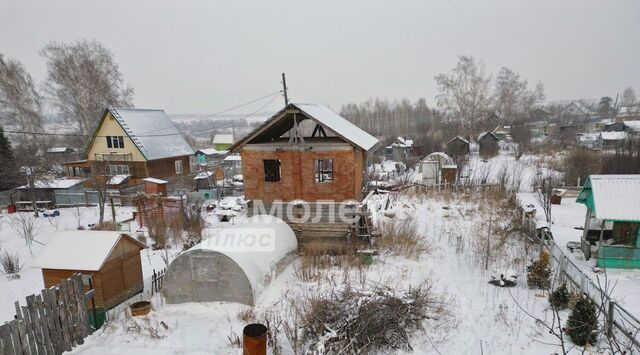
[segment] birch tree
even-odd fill
[[[42,104],[42,100],[30,75],[21,63],[16,60],[5,58],[0,53],[0,123],[7,127],[28,132],[42,132],[43,127]]]
[[[452,119],[457,121],[466,136],[470,135],[472,131],[490,106],[491,102],[491,77],[485,71],[484,64],[471,56],[459,56],[457,65],[448,73],[443,73],[436,76],[435,80],[438,86],[437,105],[441,109]]]
[[[125,84],[123,77],[111,51],[95,40],[82,40],[72,43],[51,42],[42,49],[41,54],[45,59],[47,64],[47,78],[44,87],[52,102],[62,116],[67,118],[71,124],[76,125],[81,134],[86,135],[92,134],[98,123],[103,110],[108,106],[128,107],[132,106],[133,89]]]

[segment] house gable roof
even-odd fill
[[[88,153],[108,113],[117,121],[120,126],[134,143],[146,160],[153,160],[194,154],[193,150],[166,113],[162,110],[147,109],[117,108],[108,107],[104,112],[100,122],[94,133],[93,137],[88,146],[85,155]]]
[[[47,269],[75,270],[88,271],[96,271],[100,270],[122,238],[126,238],[130,241],[137,245],[142,249],[147,248],[144,244],[124,233],[115,231],[96,231],[74,230],[57,231],[43,250],[33,262],[31,266]]]
[[[350,144],[366,151],[371,150],[379,144],[379,140],[323,105],[315,104],[307,104],[291,103],[262,124],[252,132],[231,146],[229,149],[232,153],[240,148],[268,130],[273,129],[279,135],[284,134],[292,128],[293,124],[293,120],[287,120],[287,110],[299,110],[304,117],[310,119],[332,131],[337,136]]]
[[[640,175],[591,175],[585,183],[576,201],[585,204],[595,213],[595,217],[603,220],[626,221],[640,221]]]

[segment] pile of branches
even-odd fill
[[[423,329],[423,320],[438,318],[444,314],[444,303],[435,296],[430,287],[422,285],[404,290],[396,290],[380,284],[371,284],[360,290],[355,290],[348,286],[341,290],[334,290],[308,298],[302,319],[304,324],[301,338],[303,345],[309,352],[322,354],[329,353],[357,354],[375,351],[412,350],[409,334],[414,331]]]

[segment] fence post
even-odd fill
[[[560,260],[559,267],[559,280],[561,285],[566,283],[566,267],[567,261],[565,256],[563,255]]]
[[[585,274],[581,272],[580,275],[581,275],[580,286],[581,292],[587,294],[587,296],[589,296],[586,291],[586,280],[587,278]]]
[[[606,322],[607,327],[606,332],[607,338],[611,338],[613,334],[613,330],[614,324],[613,325],[614,317],[614,308],[616,304],[615,302],[610,300],[609,302],[607,316],[607,324]]]
[[[156,290],[155,290],[157,279],[157,277],[155,269],[153,269],[152,283],[151,292],[152,296]]]

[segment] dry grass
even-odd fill
[[[13,275],[17,274],[21,271],[22,267],[20,256],[18,253],[14,254],[10,254],[6,249],[0,256],[0,266],[2,266],[2,273],[6,275]]]
[[[302,253],[300,259],[300,267],[296,268],[295,273],[298,278],[305,282],[318,281],[323,278],[328,270],[334,268],[341,269],[353,267],[362,267],[362,261],[356,254],[354,248],[348,247],[337,247],[333,244],[317,241],[313,241],[303,245],[301,249]]]
[[[106,231],[111,231],[115,230],[114,225],[112,221],[104,221],[102,223],[98,223],[91,229],[95,230]]]
[[[410,258],[417,258],[426,253],[431,252],[431,247],[418,232],[415,217],[409,216],[403,219],[397,218],[393,218],[382,223],[380,227],[380,236],[375,241],[375,246],[382,251],[386,251],[392,254],[404,256]]]
[[[253,307],[248,307],[239,311],[237,315],[236,315],[238,320],[240,320],[245,323],[250,323],[254,322],[257,318]]]

